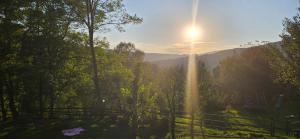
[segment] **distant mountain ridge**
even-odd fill
[[[231,57],[235,55],[238,55],[244,51],[252,47],[248,47],[249,48],[236,48],[223,50],[197,55],[197,60],[200,60],[204,62],[206,67],[209,71],[211,71],[216,67],[218,66],[219,62],[229,57]],[[153,53],[146,53],[145,56],[145,61],[158,65],[159,67],[166,68],[172,66],[180,65],[185,66],[187,65],[188,57],[188,55],[167,54]],[[282,43],[280,42],[271,42],[273,43],[269,43],[269,45],[265,45],[253,46],[253,47],[268,46],[275,47],[280,50],[282,49]]]
[[[182,55],[170,54],[150,53],[146,53],[145,57],[145,61],[152,63],[164,68],[177,65],[181,65],[185,66],[187,65],[188,55]],[[233,48],[235,49],[230,49],[212,52],[199,55],[197,55],[197,60],[199,60],[203,61],[208,69],[208,70],[212,70],[214,68],[218,65],[220,61],[226,58],[234,55],[239,54],[243,51],[247,49],[248,48]]]
[[[209,71],[213,70],[214,68],[218,66],[219,62],[229,57],[231,57],[235,55],[238,55],[247,49],[249,48],[235,48],[233,49],[229,49],[220,51],[212,52],[214,53],[209,53],[197,56],[197,60],[200,60],[204,62],[206,67]]]
[[[148,62],[154,62],[166,60],[176,59],[186,57],[187,55],[174,54],[170,54],[154,53],[146,53],[145,56],[144,60]]]

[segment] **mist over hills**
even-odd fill
[[[188,57],[188,55],[167,54],[153,53],[146,53],[145,57],[145,61],[158,65],[159,67],[166,68],[172,66],[180,65],[185,66],[187,65]],[[199,55],[197,55],[197,60],[200,60],[204,62],[208,70],[212,70],[214,68],[218,65],[220,61],[228,57],[230,57],[234,55],[239,54],[248,48],[235,48],[233,49],[224,50],[212,52]]]
[[[188,55],[172,54],[151,53],[150,53],[146,53],[145,56],[145,61],[158,65],[159,67],[166,68],[173,66],[179,65],[186,66],[188,62]],[[213,70],[219,63],[221,61],[227,58],[232,56],[237,55],[250,48],[252,47],[247,47],[249,48],[236,48],[211,52],[203,54],[197,55],[197,59],[198,61],[200,60],[204,62],[206,64],[205,65],[209,71]],[[271,45],[260,45],[263,46],[273,46],[281,50],[281,42],[275,42],[271,43],[268,43]],[[252,46],[255,47],[261,47],[259,46]]]
[[[145,57],[144,60],[148,62],[155,62],[153,63],[160,61],[169,60],[173,60],[186,57],[188,55],[181,54],[183,55],[179,54],[171,54],[155,53],[145,53]]]

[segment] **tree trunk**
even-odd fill
[[[191,113],[191,118],[190,129],[191,139],[194,139],[194,112]]]
[[[169,129],[171,133],[171,138],[174,139],[176,138],[175,133],[175,115],[176,117],[175,108],[175,96],[174,91],[171,98],[170,98],[167,92],[166,95],[168,96],[166,96],[169,109],[169,120],[168,118],[169,124]]]
[[[93,38],[94,34],[93,29],[89,29],[89,43],[91,48],[92,60],[92,65],[94,74],[93,79],[95,86],[96,92],[98,95],[98,100],[101,100],[101,96],[99,84],[98,74],[98,70],[96,56],[94,45],[94,40],[93,42],[94,38],[93,40],[94,36]]]
[[[171,113],[171,135],[172,139],[176,139],[175,132],[175,111],[173,107],[173,110]],[[176,106],[172,106],[174,107]]]
[[[94,12],[95,14],[95,9],[93,7],[95,3],[89,0],[87,0],[87,2],[86,4],[88,21],[87,25],[89,33],[89,43],[91,51],[92,57],[92,59],[91,60],[94,74],[93,81],[95,85],[95,89],[97,94],[98,94],[98,102],[100,101],[101,103],[101,94],[99,84],[98,76],[98,72],[96,56],[94,45],[93,39],[94,31],[94,16],[95,18]]]
[[[134,73],[135,75],[135,76],[132,86],[132,97],[133,103],[132,101],[133,105],[132,103],[133,107],[132,105],[133,110],[132,117],[133,121],[132,122],[133,133],[132,134],[132,138],[136,138],[138,130],[137,127],[138,129],[137,116],[137,101],[138,97],[137,96],[139,84],[140,68],[140,64],[138,64],[136,68]]]
[[[51,118],[54,118],[54,106],[55,96],[52,85],[48,85],[50,86],[49,89],[50,93],[49,91],[50,95],[50,113],[49,111],[50,115],[49,117]]]
[[[15,104],[15,100],[14,99],[15,95],[13,83],[11,79],[11,75],[8,74],[7,83],[7,89],[8,97],[9,105],[8,103],[11,113],[12,113],[12,117],[14,121],[16,120],[18,115]]]
[[[1,111],[2,121],[6,121],[7,117],[6,116],[6,112],[4,100],[4,92],[3,88],[4,90],[3,86],[4,88],[3,80],[0,80],[0,99]]]
[[[39,117],[42,118],[43,118],[43,101],[42,103],[43,91],[42,93],[43,89],[43,82],[42,77],[40,74],[39,85]]]

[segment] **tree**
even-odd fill
[[[138,119],[139,111],[138,113],[139,95],[140,89],[142,85],[141,82],[142,76],[142,70],[144,54],[142,51],[136,49],[134,44],[130,43],[122,42],[118,44],[114,50],[115,52],[121,56],[121,61],[123,65],[131,70],[134,77],[133,78],[131,85],[130,103],[129,106],[130,104],[131,110],[130,108],[132,128],[133,129],[132,133],[132,137],[136,137],[137,136],[138,128]]]
[[[101,95],[98,76],[98,71],[96,55],[94,45],[94,35],[95,31],[100,30],[102,31],[106,29],[111,25],[115,26],[118,30],[123,31],[123,25],[131,23],[137,24],[142,22],[142,19],[134,15],[129,15],[126,11],[124,6],[121,0],[79,0],[81,1],[75,0],[67,0],[68,5],[69,4],[70,8],[73,13],[75,20],[74,20],[79,26],[86,27],[88,31],[89,43],[90,48],[92,57],[91,62],[92,60],[93,72],[94,72],[93,79],[95,86],[96,92],[98,95],[98,99],[101,99]]]
[[[164,71],[163,73],[163,77],[161,77],[161,83],[160,83],[162,90],[163,94],[161,95],[165,95],[167,105],[169,116],[169,127],[171,134],[172,139],[174,139],[176,138],[175,133],[175,123],[176,113],[178,113],[180,109],[180,99],[183,99],[184,93],[184,87],[185,77],[183,67],[178,67],[172,67],[171,68]]]
[[[280,86],[276,86],[273,80],[274,71],[271,69],[270,60],[267,55],[270,51],[269,47],[261,46],[253,47],[246,50],[237,56],[231,57],[224,60],[220,63],[219,70],[219,75],[217,79],[217,83],[223,93],[226,95],[223,101],[230,105],[242,105],[247,107],[258,108],[262,108],[262,106],[267,106],[267,104],[274,104],[277,96],[281,93],[282,89]]]
[[[4,94],[7,94],[8,100],[8,106],[12,114],[14,120],[16,120],[18,114],[16,106],[16,98],[19,84],[18,79],[19,79],[16,75],[18,74],[18,70],[20,70],[20,64],[18,61],[19,52],[21,47],[20,43],[22,34],[23,34],[23,30],[24,26],[19,22],[25,17],[20,13],[22,13],[25,6],[26,6],[26,2],[22,1],[12,0],[6,0],[1,2],[0,9],[0,63],[1,67],[0,71],[0,75],[2,78],[1,95],[2,93],[1,100],[4,96]],[[5,109],[1,112],[5,115]],[[1,107],[5,108],[3,102]]]
[[[207,69],[205,65],[205,63],[200,60],[199,60],[197,65],[198,75],[198,90],[199,96],[198,94],[199,100],[198,106],[199,104],[199,110],[202,108],[208,108],[208,110],[211,104],[211,101],[214,101],[212,97],[216,92],[216,86],[214,86],[213,82],[213,78],[212,78],[210,73]]]
[[[286,70],[281,72],[280,71],[279,78],[284,82],[288,82],[298,89],[298,92],[300,92],[300,33],[299,35],[300,29],[300,15],[298,14],[291,19],[286,18],[283,23],[284,27],[283,33],[279,36],[282,38],[282,48],[284,52],[284,57],[281,56],[282,60],[278,62],[283,63],[280,65],[285,65],[286,68],[282,68]]]
[[[26,26],[22,41],[22,48],[20,54],[22,59],[20,61],[25,64],[23,70],[28,72],[22,72],[23,81],[24,85],[24,89],[27,93],[28,97],[24,97],[22,103],[25,103],[29,105],[23,105],[25,109],[32,109],[34,102],[29,100],[30,96],[38,97],[39,103],[40,116],[43,115],[44,106],[50,107],[50,116],[53,116],[53,110],[55,106],[55,101],[57,101],[57,94],[61,91],[59,86],[57,84],[64,78],[60,77],[61,73],[60,73],[64,67],[70,53],[70,48],[66,44],[66,38],[69,33],[71,20],[65,4],[63,0],[37,1],[31,1],[30,5],[25,13],[26,19],[22,22]],[[29,77],[33,81],[27,80]]]

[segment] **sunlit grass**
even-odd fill
[[[199,120],[195,120],[194,132],[196,136],[196,137],[201,138],[202,134],[202,130],[205,134],[221,136],[232,136],[239,137],[243,138],[248,137],[271,138],[270,139],[274,138],[274,139],[279,137],[272,137],[268,134],[269,132],[268,127],[265,127],[266,123],[268,125],[270,119],[266,114],[264,118],[263,116],[256,115],[257,117],[251,115],[253,114],[244,114],[240,111],[235,109],[226,109],[228,110],[221,111],[219,112],[219,116],[227,116],[222,119],[222,120],[226,121],[224,122],[233,123],[237,125],[229,125],[231,129],[232,128],[233,128],[241,130],[245,130],[246,131],[230,130],[226,130],[214,128],[210,128],[204,127],[201,131],[201,126]],[[176,118],[176,135],[179,137],[190,137],[190,133],[189,128],[191,120],[188,116],[182,116]],[[284,139],[289,138],[293,139],[293,137],[288,137],[282,132],[277,131],[277,136],[279,136]],[[250,126],[245,126],[245,125],[249,125]],[[266,133],[261,133],[261,132],[265,132]]]

